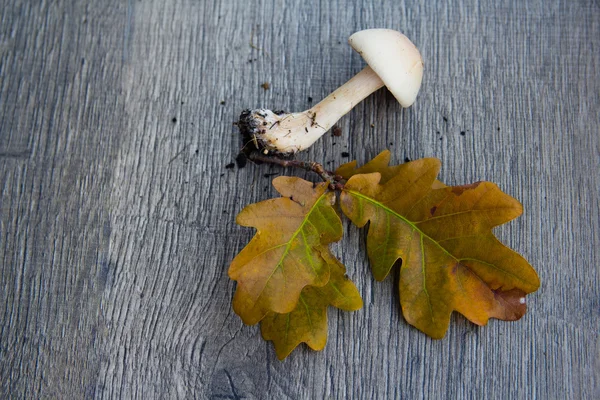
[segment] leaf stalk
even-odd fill
[[[257,151],[253,151],[248,155],[248,159],[256,163],[264,163],[278,165],[285,168],[289,167],[303,169],[318,174],[323,180],[329,184],[330,190],[342,190],[344,187],[344,179],[340,176],[332,172],[325,169],[322,164],[316,162],[295,160],[293,159],[284,159],[277,156],[269,154],[268,156]]]

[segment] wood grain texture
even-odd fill
[[[596,0],[560,1],[356,1],[349,5],[343,1],[74,1],[37,2],[0,0],[0,398],[39,398],[589,398],[600,397],[600,198],[600,45],[600,4]],[[435,155],[443,161],[441,180],[452,185],[488,179],[524,203],[525,215],[497,231],[502,240],[530,260],[539,273],[543,287],[529,298],[529,312],[515,324],[495,321],[480,329],[456,315],[444,340],[434,341],[403,322],[392,278],[378,284],[369,276],[364,234],[345,221],[345,241],[334,247],[365,300],[365,308],[353,314],[330,309],[329,344],[320,354],[301,347],[284,362],[277,361],[271,343],[263,342],[258,327],[246,327],[230,309],[234,285],[226,276],[228,264],[254,233],[234,224],[234,216],[244,205],[276,195],[264,173],[268,166],[226,169],[242,145],[233,122],[243,108],[261,106],[297,111],[308,107],[357,73],[364,64],[345,42],[352,32],[369,27],[386,27],[404,31],[422,51],[426,67],[423,88],[414,106],[403,111],[384,89],[371,96],[340,121],[343,137],[327,136],[301,158],[339,165],[345,150],[362,163],[389,147],[397,161]]]

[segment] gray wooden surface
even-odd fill
[[[236,1],[232,0],[54,1],[0,0],[0,398],[492,398],[589,399],[600,396],[600,221],[600,4],[597,0],[533,1],[458,0],[454,1]],[[382,89],[341,120],[342,138],[326,137],[301,158],[339,165],[344,150],[363,163],[387,147],[398,161],[434,155],[443,161],[442,180],[453,185],[489,179],[524,203],[524,216],[496,231],[500,238],[529,259],[541,277],[541,290],[528,297],[529,311],[521,321],[510,323],[495,321],[480,329],[456,315],[445,339],[434,342],[402,320],[392,278],[377,284],[369,275],[363,233],[346,223],[345,241],[335,247],[366,302],[363,310],[353,313],[330,311],[329,344],[320,354],[302,347],[281,363],[276,358],[271,344],[262,340],[257,326],[246,327],[230,309],[234,286],[225,274],[229,263],[254,233],[235,225],[234,216],[244,205],[275,195],[264,173],[282,171],[264,166],[226,170],[241,145],[233,122],[243,108],[261,106],[301,111],[357,73],[365,65],[345,42],[352,32],[369,27],[387,27],[404,31],[421,50],[427,67],[421,94],[413,108],[400,111],[392,96]]]

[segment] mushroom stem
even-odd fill
[[[374,92],[384,86],[384,82],[379,77],[369,66],[367,66],[343,85],[337,89],[312,108],[305,113],[314,116],[315,124],[326,131],[330,129],[340,118],[346,114],[359,103]],[[321,136],[319,135],[312,141],[314,142]]]
[[[384,83],[368,65],[360,72],[313,107],[305,111],[297,113],[275,113],[269,110],[262,109],[246,111],[241,114],[239,125],[247,136],[258,144],[265,154],[271,151],[286,154],[292,154],[307,149],[335,124],[338,120],[369,95],[382,87]]]

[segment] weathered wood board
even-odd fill
[[[0,1],[0,398],[498,398],[583,399],[600,398],[600,110],[600,3],[596,0],[550,1],[277,1],[197,0]],[[264,166],[228,169],[241,145],[234,122],[243,108],[261,106],[299,111],[328,94],[365,65],[345,42],[352,32],[373,26],[403,30],[421,49],[427,67],[422,90],[414,107],[402,110],[384,89],[371,96],[340,121],[342,138],[327,136],[301,158],[337,165],[350,159],[341,156],[344,151],[362,163],[388,147],[397,161],[435,155],[443,161],[441,180],[453,185],[488,179],[524,203],[525,215],[496,231],[503,241],[527,257],[538,270],[543,286],[528,298],[529,312],[514,324],[496,321],[480,328],[455,315],[446,338],[436,342],[403,322],[392,278],[377,284],[368,273],[363,232],[345,224],[346,240],[335,248],[365,300],[365,308],[352,314],[330,310],[329,343],[322,353],[299,348],[284,362],[277,361],[271,344],[262,340],[258,327],[246,327],[230,309],[234,285],[225,274],[229,263],[254,233],[234,224],[234,216],[244,205],[276,195],[264,173],[282,171]]]

